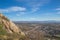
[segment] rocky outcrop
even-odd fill
[[[16,33],[20,34],[21,32],[21,35],[26,35],[19,29],[21,28],[19,28],[11,21],[6,17],[4,15],[0,14],[0,24],[3,24],[4,30],[5,28],[7,32],[10,33]]]

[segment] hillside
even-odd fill
[[[25,33],[21,31],[22,30],[15,25],[15,24],[2,14],[0,14],[0,40],[29,40],[25,34]]]

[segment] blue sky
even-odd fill
[[[0,13],[1,13],[8,17],[10,20],[15,21],[42,21],[51,20],[55,20],[60,21],[60,0],[0,0]]]

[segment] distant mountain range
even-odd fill
[[[50,20],[46,21],[14,21],[12,22],[19,23],[60,23],[60,21]]]

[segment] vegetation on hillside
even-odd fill
[[[25,39],[29,40],[27,37],[16,33],[11,34],[6,32],[6,29],[5,31],[2,24],[0,24],[0,40],[27,40]]]
[[[3,25],[1,23],[0,25],[0,35],[5,35],[7,33],[6,30],[3,29]]]
[[[9,21],[9,19],[4,16],[2,18],[5,20]]]

